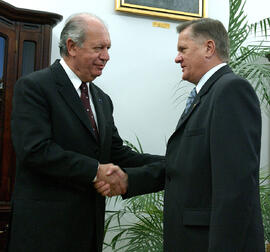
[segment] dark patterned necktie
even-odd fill
[[[188,111],[195,98],[197,94],[196,89],[196,87],[194,87],[190,93],[186,103],[186,107],[185,108],[184,113],[185,115]]]
[[[98,131],[97,127],[93,114],[90,104],[89,96],[88,91],[88,87],[86,83],[84,82],[83,81],[80,87],[81,93],[81,97],[80,97],[83,104],[85,108],[91,123],[92,128],[95,135],[98,141],[99,137]]]

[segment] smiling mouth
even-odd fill
[[[105,66],[106,65],[97,65],[97,69],[98,68],[102,70]]]

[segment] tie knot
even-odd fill
[[[82,90],[87,89],[87,85],[86,82],[82,82],[80,86],[81,91]]]
[[[193,98],[197,95],[196,88],[195,86],[190,93],[189,98]]]
[[[88,87],[86,83],[87,82],[82,82],[80,86],[80,89],[82,93],[88,94]]]

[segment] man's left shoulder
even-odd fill
[[[240,88],[246,88],[254,90],[253,89],[253,88],[249,81],[246,79],[238,75],[233,72],[229,72],[225,74],[219,79],[219,85],[217,85],[217,88],[222,88],[220,89],[226,88],[224,89],[231,88],[235,89]]]

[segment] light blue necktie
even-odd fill
[[[197,94],[196,89],[196,87],[194,87],[190,93],[186,103],[186,107],[185,108],[184,113],[185,115],[188,111],[195,98]]]

